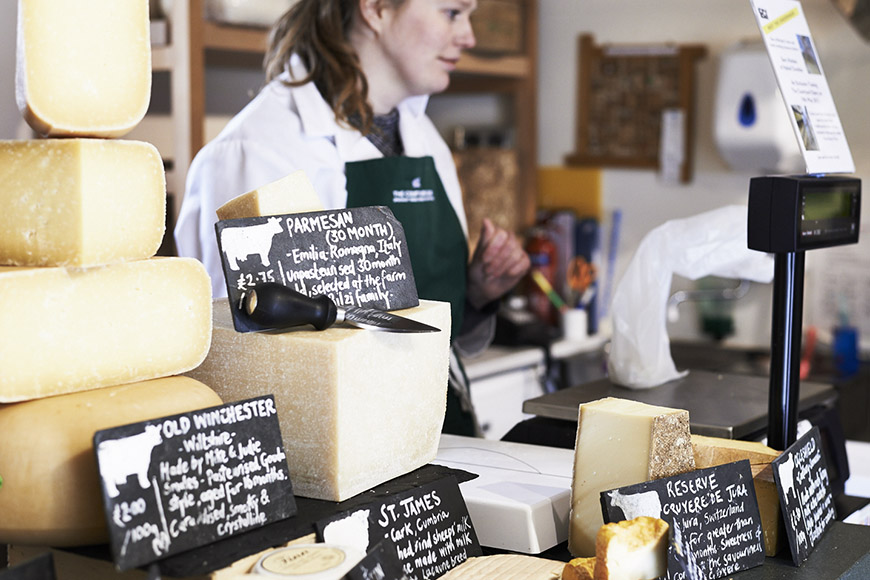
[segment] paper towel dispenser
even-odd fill
[[[763,42],[754,42],[741,42],[725,50],[720,57],[714,107],[714,140],[721,156],[732,169],[765,173],[802,173],[806,168],[791,125],[787,110],[777,85],[775,75]]]

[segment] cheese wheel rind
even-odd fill
[[[106,542],[108,538],[99,478],[93,446],[93,434],[99,430],[219,405],[222,401],[208,386],[187,377],[175,376],[10,404],[0,404],[0,476],[2,480],[0,491],[0,543],[60,546],[78,546]]]
[[[190,258],[152,258],[143,260],[80,269],[0,267],[0,402],[12,402],[180,374],[193,368],[205,358],[211,339],[211,299],[210,280],[201,262]]]
[[[166,189],[163,165],[158,150],[149,143],[125,140],[83,139],[48,139],[24,141],[0,141],[0,164],[3,186],[0,190],[0,205],[4,210],[0,215],[0,264],[19,266],[89,266],[152,257],[157,251],[165,233]]]
[[[151,93],[151,63],[150,26],[148,0],[93,0],[81,1],[59,0],[18,0],[16,69],[16,103],[24,119],[40,135],[58,137],[92,137],[115,138],[127,133],[141,121],[148,109]]]

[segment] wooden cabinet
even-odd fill
[[[167,188],[173,199],[172,215],[177,216],[183,194],[186,171],[194,156],[204,144],[205,110],[205,77],[207,64],[230,62],[260,66],[267,42],[268,31],[264,29],[224,25],[203,19],[203,0],[173,0],[168,18],[169,45],[153,47],[152,58],[154,71],[169,71],[171,78],[171,110],[174,156],[171,167],[167,172]],[[537,153],[536,134],[536,60],[537,38],[537,0],[522,0],[524,20],[523,24],[524,50],[522,54],[500,56],[479,54],[464,54],[449,90],[453,93],[503,93],[511,98],[512,122],[515,128],[520,175],[519,195],[526,221],[530,224],[534,218]]]

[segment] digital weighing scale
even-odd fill
[[[860,227],[861,180],[852,177],[799,175],[755,177],[750,182],[748,220],[748,248],[775,254],[771,343],[771,369],[769,403],[768,445],[776,449],[784,449],[796,441],[800,354],[801,350],[805,250],[857,243]]]

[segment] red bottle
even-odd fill
[[[557,249],[555,244],[550,238],[545,229],[537,227],[531,230],[526,246],[526,250],[530,259],[531,267],[527,282],[527,297],[530,311],[545,323],[553,325],[558,324],[558,312],[547,295],[531,276],[531,272],[536,270],[540,272],[553,287],[557,286],[556,281],[557,257]]]

